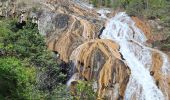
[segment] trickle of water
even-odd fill
[[[140,29],[135,26],[135,22],[124,12],[120,12],[108,21],[106,27],[101,36],[102,39],[110,39],[117,42],[120,46],[120,51],[123,56],[125,59],[125,61],[131,70],[131,75],[126,91],[125,96],[125,100],[132,100],[134,94],[136,94],[136,100],[165,100],[165,98],[161,90],[157,88],[157,87],[153,78],[150,74],[149,69],[151,66],[152,62],[151,50],[148,49],[141,46],[137,44],[134,43],[136,42],[142,44],[147,40],[144,34]]]
[[[79,75],[80,74],[77,73],[73,74],[71,78],[67,81],[67,85],[68,87],[72,85],[70,84],[75,81],[79,80]]]
[[[106,14],[111,13],[109,10],[105,9],[101,9],[96,12],[101,15],[99,16],[102,18],[107,18]]]

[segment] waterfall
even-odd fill
[[[106,14],[112,13],[108,10],[106,9],[101,9],[96,12],[101,15],[99,16],[102,18],[107,18]]]
[[[140,29],[135,26],[135,22],[124,12],[119,12],[121,13],[116,14],[113,18],[109,19],[107,25],[106,23],[106,27],[101,36],[102,39],[110,39],[117,42],[120,46],[120,51],[123,56],[125,60],[124,62],[128,65],[131,71],[131,74],[128,85],[127,86],[124,98],[126,100],[134,100],[132,99],[139,100],[166,100],[167,98],[163,93],[157,86],[154,79],[150,74],[150,70],[152,63],[152,57],[151,53],[153,50],[148,47],[147,48],[144,44],[146,41],[147,40],[144,34]],[[163,67],[162,72],[167,72],[168,67],[167,61],[164,61],[163,63]],[[166,59],[166,57],[163,53],[159,53],[162,55],[163,59]]]

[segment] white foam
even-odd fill
[[[139,43],[143,43],[147,40],[144,34],[140,29],[135,26],[135,22],[124,12],[120,12],[108,21],[106,28],[103,32],[101,36],[101,38],[106,39],[110,39],[116,41],[120,46],[120,51],[125,59],[127,64],[129,67],[131,71],[131,74],[129,82],[127,86],[126,92],[125,95],[125,100],[131,100],[134,93],[138,94],[136,95],[136,99],[138,100],[165,100],[165,98],[161,90],[157,88],[157,87],[153,78],[150,74],[149,70],[152,64],[151,51],[145,48],[142,48],[141,46],[134,43],[132,42],[135,41]]]
[[[101,9],[96,12],[101,15],[99,16],[102,18],[107,18],[106,14],[107,16],[108,13],[112,13],[108,10],[106,9]]]

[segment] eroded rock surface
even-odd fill
[[[142,81],[135,80],[133,76],[142,78],[141,77],[140,73],[136,73],[137,75],[133,75],[135,71],[135,67],[142,67],[141,71],[146,71],[147,76],[151,79],[154,90],[150,92],[154,91],[162,93],[166,100],[169,100],[170,94],[169,77],[169,61],[167,55],[157,50],[153,49],[149,47],[145,47],[147,44],[147,40],[152,37],[151,30],[148,24],[133,16],[133,21],[129,20],[131,18],[124,19],[124,15],[121,20],[120,16],[116,17],[118,21],[129,27],[125,27],[121,24],[120,30],[118,30],[113,18],[113,28],[111,23],[107,27],[111,27],[111,30],[106,29],[109,34],[113,32],[116,33],[110,36],[107,34],[106,39],[98,39],[98,36],[102,28],[109,23],[109,18],[101,18],[97,13],[96,9],[89,8],[71,0],[50,0],[45,3],[41,3],[44,8],[39,18],[39,29],[40,33],[46,36],[46,40],[48,48],[53,51],[58,53],[60,59],[67,63],[72,63],[72,67],[74,71],[76,78],[71,80],[69,84],[73,81],[74,84],[76,80],[94,81],[97,85],[97,91],[99,99],[106,97],[110,100],[117,100],[126,99],[137,100],[141,97],[142,100],[146,98],[143,92],[146,92],[147,89],[146,84],[140,83]],[[133,52],[133,58],[128,58],[127,60],[128,54],[122,51],[123,42],[116,40],[115,34],[119,36],[123,39],[127,39],[126,42],[129,47],[130,52]],[[131,64],[130,59],[135,59],[138,63],[134,62],[137,64],[143,64],[139,65]],[[127,30],[122,30],[123,28],[127,28]],[[127,94],[132,89],[131,93]],[[141,70],[137,68],[138,71]],[[145,75],[143,77],[145,80]],[[135,26],[133,23],[134,20]],[[150,83],[147,84],[150,85]]]
[[[84,9],[70,1],[71,2],[63,0],[58,3],[60,1],[56,1],[57,4],[55,6],[55,12],[49,8],[48,11],[43,12],[39,19],[39,27],[40,33],[41,33],[47,36],[47,44],[49,49],[55,51],[56,51],[60,54],[60,58],[67,62],[69,61],[69,57],[74,49],[78,47],[81,44],[88,40],[96,38],[100,28],[101,27],[103,22],[98,20],[97,18],[97,14],[94,12],[89,13],[88,9]],[[52,5],[49,1],[49,6],[53,6]]]

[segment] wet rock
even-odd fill
[[[61,1],[52,2],[54,1],[47,2],[50,8],[45,8],[47,9],[46,10],[42,12],[39,18],[38,28],[41,34],[46,36],[46,39],[48,47],[50,50],[59,52],[60,56],[60,59],[62,59],[66,62],[69,62],[69,57],[74,49],[76,48],[83,43],[88,40],[97,38],[97,33],[99,33],[99,30],[102,26],[103,22],[98,20],[97,17],[97,13],[92,11],[93,12],[89,12],[88,9],[89,8],[85,9],[77,4],[77,6],[74,2],[70,1],[65,0]],[[56,8],[54,13],[54,9],[49,9],[52,7]],[[93,21],[95,20],[96,22],[94,23]],[[55,3],[56,5],[53,4]]]
[[[46,6],[49,6],[40,14],[38,26],[41,34],[45,34],[48,48],[49,49],[56,52],[60,54],[59,59],[60,59],[71,67],[71,75],[73,75],[69,81],[68,80],[69,85],[73,85],[73,89],[75,84],[71,84],[71,82],[75,83],[79,80],[92,81],[93,79],[96,83],[95,86],[95,90],[97,93],[99,98],[103,98],[106,97],[113,100],[120,100],[124,99],[126,89],[129,81],[130,81],[131,71],[128,66],[126,60],[123,56],[119,51],[120,47],[116,42],[110,40],[104,39],[98,39],[99,33],[101,34],[103,30],[104,21],[99,19],[97,12],[83,6],[74,2],[66,0],[50,0]],[[163,74],[160,70],[163,64],[163,62],[161,54],[153,51],[152,50],[148,50],[133,40],[129,40],[128,43],[131,48],[132,52],[134,52],[134,56],[140,61],[142,59],[151,61],[143,65],[150,71],[150,75],[156,80],[156,85],[162,90],[164,94],[169,93],[170,88],[169,90],[168,79],[163,78]],[[149,40],[144,45],[151,42],[152,44],[152,38],[151,29],[146,22],[136,17],[132,17],[133,21],[136,21],[135,25],[144,32],[146,36]],[[140,95],[135,92],[132,95],[133,99],[136,100],[135,98]],[[135,38],[136,34],[133,32],[133,28],[129,33],[133,35],[132,38]],[[166,86],[163,84],[165,79],[166,81]],[[131,24],[131,21],[128,21],[127,24]],[[145,59],[143,57],[143,55],[147,55]],[[139,38],[135,39],[138,41]],[[140,89],[140,87],[136,87]],[[124,19],[121,20],[124,21]]]
[[[55,23],[54,23],[56,28],[63,28],[68,26],[69,16],[64,14],[58,14],[55,18],[54,22],[55,21]]]
[[[110,90],[111,87],[109,86],[116,87],[115,84],[119,85],[119,87],[117,91],[120,91],[119,94],[124,95],[125,89],[128,82],[129,73],[130,71],[129,70],[124,63],[124,62],[121,61],[121,56],[118,50],[119,48],[119,46],[115,43],[109,40],[103,40],[97,39],[85,43],[83,44],[78,48],[74,50],[72,54],[70,59],[75,62],[79,62],[81,60],[80,64],[78,63],[75,68],[77,68],[79,73],[83,74],[82,75],[87,81],[94,80],[98,81],[98,96],[102,98],[106,96],[110,96],[112,95],[107,95],[108,92],[106,91],[114,92],[114,90]],[[83,70],[79,70],[81,69],[81,62],[84,62]]]
[[[136,26],[142,30],[147,38],[148,39],[150,39],[152,35],[151,32],[151,28],[149,22],[142,20],[136,17],[132,17],[132,18],[135,22]]]

